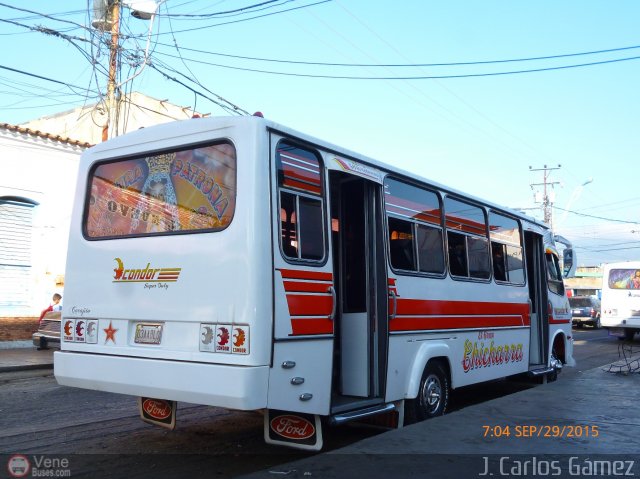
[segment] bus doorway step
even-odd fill
[[[396,405],[392,403],[384,404],[378,406],[370,407],[353,411],[333,415],[329,417],[329,424],[333,426],[375,415],[390,412],[396,410]]]

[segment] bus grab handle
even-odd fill
[[[329,286],[327,290],[327,292],[331,294],[332,300],[332,309],[331,314],[329,317],[330,320],[334,322],[337,308],[337,301],[336,294],[335,290],[333,286]]]
[[[389,318],[389,320],[391,320],[395,319],[397,312],[397,295],[394,290],[389,290],[389,296],[392,298],[393,302],[393,308],[392,313]]]

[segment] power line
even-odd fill
[[[298,73],[282,72],[250,68],[233,66],[186,58],[184,59],[192,62],[229,69],[284,76],[330,79],[355,80],[417,80],[440,79],[469,78],[511,75],[577,68],[607,64],[640,59],[640,56],[631,57],[593,62],[578,64],[520,70],[497,72],[448,75],[406,76],[348,76]],[[176,58],[176,56],[166,53],[157,52],[158,54]]]
[[[553,208],[580,216],[603,220],[612,222],[616,222],[628,224],[640,224],[640,222],[636,221],[631,221],[616,219],[602,217],[578,212],[561,208],[553,205]]]
[[[21,70],[2,65],[0,65],[0,69],[2,69],[10,71],[32,77],[66,86],[66,87],[79,89],[84,91],[84,87],[77,86],[72,84],[57,80]]]
[[[37,17],[42,17],[54,20],[55,21],[72,24],[73,25],[85,29],[89,29],[83,25],[73,21],[56,18],[54,16],[22,8],[17,7],[3,3],[0,3],[0,6],[3,7],[15,10],[33,14],[39,16]]]
[[[183,47],[183,50],[229,58],[266,62],[300,65],[319,66],[342,67],[368,67],[395,68],[461,66],[484,65],[521,62],[545,60],[571,57],[592,55],[616,52],[635,49],[639,49],[640,45],[608,49],[574,53],[532,57],[492,60],[482,60],[470,62],[423,63],[393,63],[389,64],[373,63],[343,63],[300,61],[235,55]],[[171,45],[159,42],[158,45],[170,47]]]
[[[258,7],[262,7],[274,3],[281,2],[284,0],[269,0],[264,2],[232,10],[223,11],[204,14],[169,14],[171,13],[162,14],[163,17],[182,17],[192,19],[208,19],[217,16],[221,16],[230,14],[235,13],[243,13],[247,10],[251,10],[256,9],[259,11]],[[296,0],[286,0],[282,3],[288,3]],[[280,5],[271,5],[266,8],[272,8]]]
[[[333,1],[334,0],[321,0],[314,3],[304,5],[287,9],[276,11],[278,12],[273,12],[242,19],[203,26],[180,30],[175,31],[174,33],[179,33],[195,31],[210,28],[212,28],[224,25],[233,24],[265,17],[287,12],[306,8],[326,3]],[[165,35],[169,33],[167,32],[165,33],[159,33],[155,36]]]
[[[238,114],[239,111],[245,114],[249,113],[221,97],[222,102],[211,98],[203,93],[198,91],[181,81],[176,78],[169,75],[161,70],[154,64],[150,62],[149,67],[153,69],[159,73],[167,79],[179,84],[193,92],[195,94],[207,99],[220,107],[228,112]]]

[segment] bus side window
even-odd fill
[[[447,234],[449,253],[449,265],[451,274],[455,276],[468,276],[467,258],[466,243],[465,236],[461,234],[449,231]]]
[[[496,282],[523,285],[525,281],[524,274],[524,264],[522,254],[522,250],[521,229],[519,223],[514,219],[498,213],[494,211],[490,211],[489,216],[489,229],[491,241],[491,248],[494,278]]]
[[[299,147],[284,140],[278,144],[276,151],[276,162],[280,200],[280,212],[281,242],[282,252],[285,257],[295,260],[316,261],[322,261],[325,256],[325,238],[322,194],[323,188],[321,171],[322,167],[320,159],[316,153]]]
[[[387,218],[389,238],[389,253],[391,265],[395,270],[399,270],[440,275],[444,273],[445,264],[444,257],[441,204],[439,196],[433,191],[417,187],[391,178],[387,178],[384,185],[385,189],[385,207]]]
[[[316,199],[304,197],[299,197],[300,224],[301,250],[301,258],[306,259],[321,260],[324,255],[323,228],[322,213],[322,202]]]
[[[442,245],[443,243],[442,232],[440,229],[420,224],[417,224],[417,231],[418,253],[420,271],[423,272],[440,274],[444,269],[444,257]]]
[[[554,254],[550,253],[546,253],[545,257],[546,259],[547,270],[548,286],[550,291],[556,294],[560,295],[564,295],[564,286],[561,272],[558,259]]]
[[[415,270],[415,265],[413,250],[413,242],[412,225],[410,222],[401,220],[391,217],[388,218],[390,237],[390,253],[391,263],[394,268],[404,270]]]
[[[445,212],[449,258],[449,268],[452,276],[486,280],[490,279],[491,274],[487,233],[487,225],[484,211],[480,207],[466,203],[450,197],[445,197]]]
[[[296,234],[297,230],[297,221],[295,196],[289,193],[283,192],[281,194],[281,208],[280,212],[281,228],[281,239],[283,251],[286,256],[297,258],[298,243]]]
[[[505,250],[505,245],[496,242],[492,242],[491,245],[492,251],[493,265],[494,277],[496,281],[500,281],[504,282],[507,280],[506,273],[505,255],[504,248]]]

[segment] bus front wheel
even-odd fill
[[[418,395],[415,399],[408,401],[406,413],[409,422],[418,422],[433,417],[443,415],[447,407],[450,393],[450,387],[448,375],[441,363],[437,362],[430,362],[426,366],[421,379]]]

